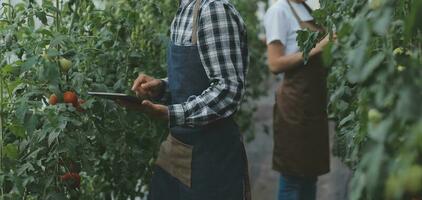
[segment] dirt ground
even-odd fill
[[[278,186],[279,174],[271,169],[273,140],[272,139],[272,131],[270,128],[270,135],[264,133],[263,128],[264,124],[271,128],[272,120],[272,110],[274,102],[274,97],[273,92],[269,92],[268,96],[261,98],[258,103],[259,105],[258,110],[254,117],[256,123],[258,123],[256,135],[256,139],[246,145],[249,162],[249,166],[251,175],[252,199],[255,200],[276,200]],[[317,186],[317,200],[347,200],[347,189],[351,174],[350,170],[336,157],[331,156],[331,172],[320,177],[319,178]],[[269,91],[275,91],[276,80],[271,80],[269,84]],[[330,132],[331,138],[334,134],[334,124],[330,123]]]

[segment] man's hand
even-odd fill
[[[148,100],[144,100],[142,103],[142,106],[145,112],[151,117],[158,119],[167,121],[169,117],[169,111],[167,106],[159,104],[155,104]]]
[[[121,100],[116,100],[115,102],[121,106],[125,107],[130,110],[138,111],[143,112],[144,110],[143,105],[142,107],[142,103],[141,101],[138,103],[134,103],[129,101]]]
[[[143,112],[153,118],[167,121],[169,113],[168,108],[167,106],[159,104],[155,104],[148,100],[145,100],[139,103],[133,103],[128,101],[122,100],[116,100],[116,103],[127,108],[131,110],[142,112]]]
[[[140,74],[136,80],[134,82],[132,89],[137,95],[138,96],[147,99],[154,99],[158,98],[163,94],[164,90],[164,84],[162,80],[154,78],[144,74]]]

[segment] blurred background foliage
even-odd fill
[[[422,0],[321,0],[321,9],[314,12],[315,18],[331,32],[336,32],[338,38],[323,52],[324,59],[330,71],[328,82],[330,91],[329,111],[331,118],[337,122],[337,132],[334,152],[355,171],[350,186],[350,200],[367,199],[409,199],[422,196],[422,105],[422,44]],[[300,42],[305,51],[308,44],[314,42],[311,37],[304,37]]]

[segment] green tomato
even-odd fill
[[[59,61],[61,68],[63,72],[68,72],[68,70],[72,67],[72,63],[71,61],[66,59],[67,58],[60,58]]]
[[[43,59],[50,61],[50,58],[47,52],[48,48],[49,50],[49,45],[46,45],[45,48],[44,48],[42,53],[41,56]]]
[[[48,55],[45,50],[44,50],[42,54],[41,55],[42,58],[46,60],[50,60]]]
[[[376,124],[380,122],[382,118],[382,115],[378,110],[374,109],[370,109],[368,113],[368,118],[370,122]]]
[[[404,48],[402,47],[401,47],[394,49],[393,52],[394,55],[400,55],[404,53]]]
[[[388,199],[393,199],[399,195],[400,193],[401,183],[397,176],[393,175],[390,175],[386,183],[385,188],[385,195],[387,198]]]
[[[370,8],[375,10],[376,9],[380,8],[383,3],[383,0],[370,0],[369,4]]]
[[[109,22],[108,21],[106,25],[108,28],[112,28],[113,27],[113,23],[110,21]]]
[[[417,165],[414,165],[407,169],[403,177],[403,186],[405,189],[407,191],[411,193],[419,192],[422,187],[422,167]]]
[[[401,72],[405,70],[406,68],[406,67],[402,65],[398,65],[397,68],[398,72]]]

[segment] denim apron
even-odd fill
[[[274,107],[274,137],[273,168],[285,175],[312,177],[321,175],[329,172],[329,143],[327,110],[327,91],[326,80],[327,74],[320,55],[312,57],[306,65],[287,71],[282,84],[277,90],[276,95],[276,103]],[[302,21],[291,4],[289,0],[287,1],[295,17],[302,29],[308,29],[312,31],[324,31],[323,29],[311,23],[306,23]],[[304,3],[309,12],[313,11]]]
[[[168,137],[161,145],[152,179],[149,200],[239,200],[250,199],[248,173],[245,150],[237,124],[230,117],[218,120],[208,125],[196,127],[179,126],[170,128],[170,133]],[[196,35],[198,10],[200,6],[200,0],[197,0],[195,4],[193,23],[192,46],[179,46],[171,43],[168,48],[168,83],[171,94],[171,104],[180,104],[198,96],[210,86],[210,82],[200,58]]]

